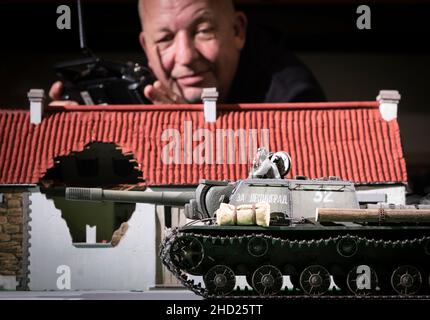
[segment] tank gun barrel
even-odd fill
[[[110,190],[106,190],[99,188],[66,188],[65,196],[66,200],[79,201],[106,201],[132,203],[144,203],[175,206],[183,206],[196,197],[195,192],[153,192],[131,191]]]

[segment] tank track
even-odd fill
[[[408,295],[388,295],[384,294],[372,295],[356,295],[350,294],[346,295],[340,293],[320,295],[309,295],[303,292],[296,294],[286,291],[280,291],[280,294],[263,296],[258,294],[254,289],[248,290],[235,290],[227,295],[215,295],[210,293],[206,288],[202,287],[200,282],[196,284],[185,272],[173,264],[170,257],[170,249],[175,240],[182,235],[201,237],[210,241],[231,241],[239,239],[239,236],[231,237],[212,236],[189,232],[182,232],[179,228],[174,228],[161,243],[159,254],[163,263],[172,274],[180,281],[182,285],[196,294],[206,299],[267,299],[330,300],[424,300],[430,300],[430,294]],[[373,246],[377,248],[403,248],[406,246],[412,246],[425,243],[430,241],[430,237],[415,238],[411,239],[394,241],[390,240],[374,239],[369,239],[365,237],[346,235],[322,239],[300,240],[292,240],[277,238],[263,234],[242,235],[243,238],[259,236],[264,238],[273,243],[282,242],[282,245],[293,246],[297,246],[300,248],[321,248],[321,246],[327,246],[342,239],[349,239],[354,238],[359,243],[363,243],[367,246]],[[424,281],[430,281],[426,277]]]

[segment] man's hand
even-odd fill
[[[77,101],[61,100],[61,96],[63,89],[63,83],[59,81],[56,81],[51,87],[49,93],[50,98],[53,100],[49,105],[52,106],[63,106],[78,105]]]
[[[187,104],[186,100],[179,96],[169,89],[162,85],[160,81],[156,80],[153,85],[147,85],[144,89],[144,95],[154,104]],[[61,96],[63,89],[63,83],[57,80],[51,87],[49,93],[50,98],[53,100],[49,105],[52,106],[63,106],[78,105],[77,101],[61,100]]]
[[[154,104],[187,104],[186,100],[161,84],[160,80],[156,80],[153,85],[147,85],[144,89],[144,95]]]

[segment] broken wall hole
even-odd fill
[[[85,146],[84,150],[80,152],[73,152],[66,156],[62,156],[55,158],[55,166],[49,169],[41,180],[42,185],[47,187],[58,186],[104,187],[103,188],[125,184],[130,185],[139,185],[143,183],[142,173],[139,169],[138,164],[132,153],[124,154],[119,146],[112,143],[93,142]]]
[[[46,190],[45,194],[47,198],[53,200],[56,208],[61,211],[61,217],[65,220],[71,236],[73,244],[78,247],[87,247],[93,245],[98,245],[102,244],[108,247],[118,245],[123,236],[126,234],[128,227],[128,222],[136,208],[136,205],[132,203],[94,202],[74,201],[66,201],[63,196],[59,196],[58,192],[52,193]]]
[[[123,154],[121,148],[112,143],[105,143],[95,142],[89,144],[80,152],[73,152],[69,155],[56,158],[54,167],[50,168],[41,180],[41,191],[49,199],[53,200],[55,207],[59,210],[69,229],[73,244],[77,247],[110,247],[118,245],[128,229],[128,222],[136,208],[136,204],[130,203],[99,202],[69,201],[65,200],[65,187],[95,187],[110,189],[144,190],[146,186],[142,186],[142,172],[138,169],[137,162],[131,153]]]

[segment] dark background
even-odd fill
[[[250,22],[271,26],[284,31],[288,36],[290,47],[312,70],[322,85],[330,101],[352,100],[375,100],[380,89],[396,89],[403,95],[399,107],[399,121],[411,188],[414,192],[423,195],[430,192],[430,113],[429,96],[430,50],[428,44],[430,40],[430,1],[374,1],[369,5],[372,13],[372,30],[358,30],[356,26],[358,1],[296,1],[290,0],[266,1],[240,0],[237,6],[248,14]],[[42,88],[49,91],[50,84],[57,79],[51,66],[58,62],[81,57],[80,53],[75,1],[40,0],[36,1],[22,0],[14,1],[9,0],[0,2],[0,108],[28,108],[26,94],[30,88]],[[138,42],[140,27],[135,0],[82,0],[88,45],[98,55],[110,60],[144,62],[144,57]],[[70,5],[73,17],[71,30],[57,30],[56,25],[57,16],[56,7],[62,4]]]

